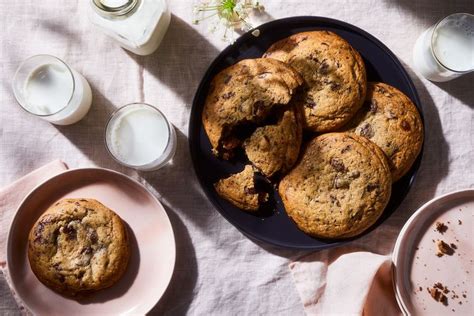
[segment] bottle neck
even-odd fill
[[[141,0],[91,0],[92,5],[96,12],[103,16],[107,18],[119,18],[128,16],[132,14],[138,6]]]

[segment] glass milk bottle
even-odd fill
[[[89,11],[89,17],[92,22],[106,34],[114,39],[124,48],[138,55],[148,55],[154,52],[160,44],[168,28],[170,22],[171,16],[166,0],[91,0],[91,7]]]

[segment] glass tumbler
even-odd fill
[[[50,55],[35,55],[25,60],[18,68],[13,79],[12,86],[15,97],[17,101],[24,110],[51,123],[59,125],[67,125],[75,123],[82,119],[89,111],[92,101],[92,94],[90,86],[84,77],[60,59]]]
[[[113,158],[122,165],[135,169],[143,171],[149,171],[156,170],[162,167],[172,159],[176,151],[177,137],[173,126],[167,119],[163,113],[155,107],[145,103],[133,103],[124,106],[115,111],[111,116],[107,124],[105,134],[105,142],[107,149]]]
[[[444,18],[421,34],[416,43],[414,48],[413,55],[414,66],[423,76],[432,81],[441,82],[448,81],[470,72],[474,71],[474,15],[466,13],[455,13]]]

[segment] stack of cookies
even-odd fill
[[[255,175],[260,174],[277,188],[287,213],[301,230],[312,236],[320,238],[348,238],[358,235],[375,223],[385,208],[390,198],[392,184],[408,172],[421,150],[423,139],[423,127],[421,118],[413,102],[399,90],[384,83],[367,82],[364,62],[358,52],[340,36],[326,30],[299,33],[274,43],[261,58],[243,60],[221,72],[212,80],[202,115],[202,121],[215,155],[223,160],[233,160],[237,151],[243,151],[249,162],[242,172],[218,181],[215,185],[218,194],[242,210],[256,213],[268,200],[268,194],[255,188]]]

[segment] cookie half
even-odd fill
[[[366,72],[364,63],[358,52],[344,39],[332,32],[326,31],[312,31],[295,34],[275,43],[267,50],[263,57],[280,60],[290,65],[301,74],[305,82],[305,92],[298,97],[299,101],[304,107],[306,127],[315,132],[325,132],[334,131],[346,124],[362,105],[366,91]]]
[[[286,105],[290,102],[298,87],[303,83],[299,74],[289,66],[277,60],[257,58],[244,60],[223,70],[212,79],[202,115],[202,122],[211,144],[214,154],[226,159],[232,156],[232,150],[241,145],[243,140],[239,133],[248,125],[261,123],[275,109]]]
[[[353,132],[368,139],[380,147],[387,157],[392,174],[393,181],[396,181],[408,172],[419,154],[421,150],[423,142],[423,124],[419,113],[416,107],[410,99],[403,93],[394,87],[383,83],[372,82],[368,84],[366,100],[363,106],[343,130]]]
[[[47,210],[36,222],[29,233],[28,248],[28,256],[31,268],[38,279],[44,284],[55,291],[70,296],[92,292],[109,287],[119,280],[126,270],[130,255],[130,251],[126,227],[118,215],[95,199],[64,199],[59,201]]]
[[[255,187],[255,174],[252,165],[247,165],[241,173],[234,174],[224,179],[219,180],[214,186],[217,192],[220,196],[239,208],[247,211],[254,212],[258,210],[261,204],[268,200],[268,193],[262,192],[258,192]]]
[[[302,113],[297,107],[290,107],[280,114],[278,120],[275,124],[263,126],[256,129],[252,135],[244,141],[244,148],[247,156],[250,161],[261,173],[267,177],[271,177],[277,174],[283,174],[290,170],[296,161],[298,157],[302,140]]]
[[[323,238],[348,238],[358,235],[373,225],[382,213],[390,198],[391,190],[391,175],[385,157],[379,148],[361,137],[351,133],[328,133],[317,137],[310,141],[306,148],[302,157],[295,167],[281,181],[279,185],[279,192],[287,213],[294,221],[300,229],[311,236]]]

